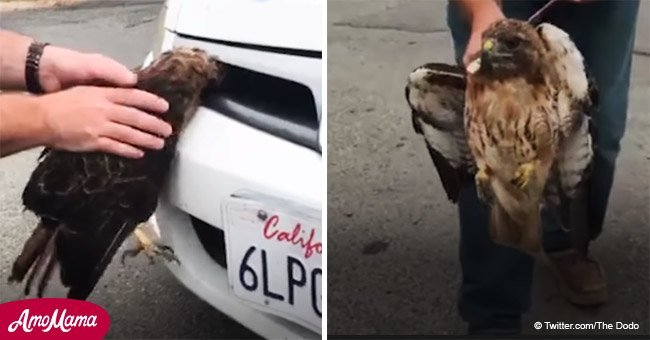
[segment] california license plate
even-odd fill
[[[261,310],[281,316],[320,333],[321,329],[322,300],[321,296],[322,280],[322,249],[320,216],[293,208],[287,209],[272,204],[237,198],[232,198],[225,203],[223,208],[225,225],[228,272],[231,293]]]

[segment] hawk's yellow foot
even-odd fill
[[[134,231],[133,235],[136,242],[136,247],[132,249],[126,250],[123,252],[121,260],[122,264],[124,264],[126,256],[133,257],[137,256],[142,251],[149,259],[152,264],[154,261],[154,257],[159,256],[169,262],[175,262],[180,264],[179,260],[175,255],[173,249],[169,246],[158,244],[151,239],[143,230],[142,228],[147,222],[138,226]]]
[[[519,188],[522,189],[526,188],[531,181],[535,178],[537,168],[535,162],[527,162],[529,163],[524,163],[519,166],[514,175],[512,182],[515,185]]]

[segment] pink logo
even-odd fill
[[[98,305],[85,301],[60,298],[39,298],[33,299],[19,300],[0,304],[0,339],[102,339],[109,330],[110,318],[107,312]]]

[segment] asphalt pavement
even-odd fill
[[[407,75],[417,66],[430,61],[453,62],[451,39],[445,23],[445,1],[415,1],[393,0],[355,1],[329,0],[328,6],[328,334],[464,334],[466,326],[459,317],[456,306],[460,277],[458,254],[459,230],[456,208],[448,202],[421,137],[412,130],[410,114],[404,99],[404,88]],[[533,306],[523,322],[526,334],[540,335],[533,327],[533,322],[636,322],[640,329],[623,331],[628,334],[648,335],[650,325],[649,300],[650,188],[649,109],[650,105],[650,3],[642,0],[634,59],[627,134],[624,139],[604,232],[592,247],[593,254],[602,261],[609,281],[610,302],[598,309],[585,310],[574,307],[564,301],[547,267],[539,263],[535,268]],[[599,331],[582,331],[576,334],[593,334]],[[603,333],[613,335],[621,330]]]
[[[124,267],[117,261],[111,264],[89,300],[104,307],[111,317],[111,327],[108,338],[230,338],[257,337],[253,333],[221,313],[184,288],[160,262],[152,265],[142,257],[128,261]],[[0,13],[0,29],[7,29],[32,36],[39,40],[84,51],[102,53],[132,67],[139,65],[152,45],[156,19],[161,7],[161,1],[97,1],[83,4],[75,9],[40,10]],[[30,213],[23,213],[19,196],[35,164],[40,150],[33,150],[0,159],[0,303],[22,298],[22,286],[8,285],[7,280],[12,263],[36,223],[35,217]],[[55,296],[62,294],[60,287],[53,287],[50,293]],[[127,242],[123,249],[132,245]]]

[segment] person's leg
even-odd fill
[[[472,184],[462,190],[458,202],[461,230],[460,253],[462,280],[458,305],[461,316],[469,325],[469,333],[499,333],[518,332],[521,326],[520,321],[521,315],[529,309],[534,261],[532,257],[514,249],[493,243],[488,234],[487,217],[487,207],[478,199],[475,186]],[[461,9],[452,1],[448,5],[447,22],[451,31],[457,61],[461,60],[470,34],[470,28]],[[503,1],[503,8],[506,16],[525,19],[544,3],[539,2],[521,1]]]
[[[584,56],[588,69],[595,78],[599,90],[600,98],[599,109],[593,118],[597,129],[595,141],[596,148],[593,171],[590,181],[590,222],[593,239],[601,232],[614,175],[615,163],[625,129],[630,72],[637,14],[639,5],[638,1],[600,0],[581,4],[561,3],[547,13],[547,20],[568,32]],[[545,223],[544,246],[552,267],[557,274],[562,291],[568,300],[579,305],[597,305],[605,302],[607,298],[605,276],[599,263],[593,259],[581,259],[576,252],[569,249],[571,243],[569,235],[560,228],[558,223]],[[551,220],[550,213],[546,211],[547,218]]]
[[[495,244],[488,235],[487,218],[487,207],[477,198],[475,185],[471,185],[462,189],[459,199],[459,213],[461,229],[460,252],[460,257],[462,272],[462,281],[458,306],[461,317],[468,323],[470,333],[514,333],[519,332],[521,325],[521,315],[529,309],[534,261],[532,257],[513,248]]]

